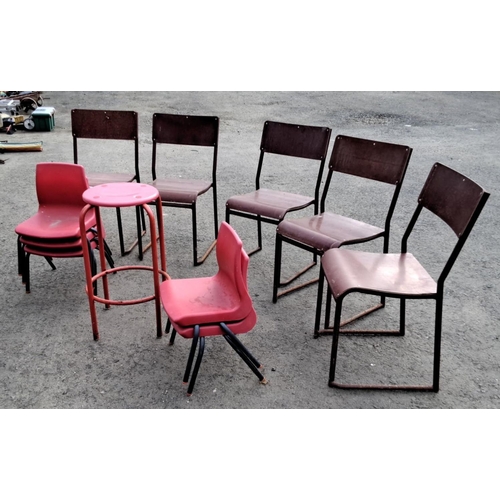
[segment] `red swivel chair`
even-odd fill
[[[82,242],[79,219],[81,210],[85,204],[82,199],[82,194],[89,186],[83,165],[54,162],[52,163],[39,163],[36,167],[36,189],[39,206],[37,213],[17,226],[15,231],[18,235],[18,263],[19,273],[23,278],[27,293],[30,293],[30,277],[29,266],[30,254],[44,256],[54,270],[53,258],[71,258],[83,256],[82,244],[89,245],[91,249],[96,249],[99,243],[95,230],[96,223],[95,212],[89,212],[86,221],[86,238]],[[106,258],[112,267],[113,263],[110,251],[103,237]]]
[[[188,396],[192,394],[204,351],[205,337],[210,336],[222,335],[230,345],[250,368],[263,384],[268,383],[259,370],[261,366],[235,335],[249,332],[256,324],[257,316],[247,287],[247,275],[249,259],[239,237],[229,224],[223,222],[220,227],[216,247],[216,254],[219,270],[214,276],[208,277],[168,280],[161,284],[160,293],[163,306],[168,316],[167,331],[173,326],[170,344],[173,344],[176,332],[186,338],[193,339],[183,381],[189,383]],[[189,379],[197,345],[198,353],[191,379]]]

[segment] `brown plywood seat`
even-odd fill
[[[161,198],[173,202],[189,204],[195,203],[198,197],[209,190],[212,186],[212,183],[200,180],[193,180],[175,179],[157,179],[151,184],[158,189]]]
[[[437,291],[437,284],[415,257],[411,253],[397,254],[370,253],[339,248],[326,252],[322,260],[322,265],[326,275],[331,277],[330,289],[335,299],[342,296],[349,291],[356,291],[364,293],[377,293],[393,297],[418,298],[432,297]]]
[[[249,257],[262,249],[262,222],[278,225],[289,213],[304,209],[310,206],[314,206],[314,214],[318,214],[319,202],[319,193],[331,132],[329,128],[323,127],[291,124],[271,121],[265,121],[261,140],[259,161],[255,181],[255,190],[247,193],[231,196],[226,202],[226,222],[230,223],[230,216],[237,216],[257,221],[257,247],[248,253]],[[305,194],[282,191],[268,184],[265,188],[261,186],[261,176],[265,160],[271,155],[277,155],[311,160],[314,165],[314,170],[310,167],[302,169],[303,176],[296,180],[298,185],[312,179],[315,184],[314,192],[309,195]],[[274,171],[276,179],[289,175],[288,170]]]
[[[302,209],[314,203],[314,198],[291,193],[262,188],[254,192],[235,196],[230,199],[229,207],[233,210],[254,214],[275,219],[283,219],[289,211]]]
[[[330,362],[329,385],[333,387],[356,389],[384,389],[438,391],[439,385],[444,283],[485,204],[489,196],[478,184],[456,171],[440,163],[435,163],[418,198],[417,207],[403,236],[400,253],[368,253],[342,248],[335,248],[326,251],[322,258],[321,275],[326,278],[328,285],[328,295],[335,300],[335,316],[332,330],[333,338]],[[338,383],[335,378],[339,338],[341,334],[352,334],[372,335],[377,334],[396,335],[400,337],[405,336],[406,301],[412,299],[431,299],[435,301],[433,371],[432,385],[409,386],[405,385],[367,385]],[[453,230],[457,238],[456,242],[437,280],[434,280],[413,254],[407,252],[408,240],[423,209],[432,213]],[[351,293],[359,293],[400,299],[400,325],[397,331],[340,331],[343,300]],[[318,300],[316,327],[319,326],[321,305]],[[420,241],[426,236],[419,234]]]
[[[285,220],[280,223],[279,230],[281,236],[298,241],[315,248],[323,254],[328,249],[340,246],[343,242],[348,240],[354,243],[359,243],[383,236],[384,230],[378,227],[337,214],[326,212],[316,216]]]

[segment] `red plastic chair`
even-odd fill
[[[268,383],[259,370],[262,366],[235,336],[249,331],[256,325],[257,317],[247,286],[247,275],[249,259],[237,234],[227,223],[223,222],[220,227],[216,247],[216,254],[219,270],[214,276],[208,277],[168,280],[161,284],[160,291],[162,304],[168,316],[167,332],[173,327],[170,344],[174,343],[176,333],[193,340],[184,376],[183,383],[189,383],[188,395],[192,394],[203,355],[205,344],[205,337],[210,336],[222,335],[230,345],[263,383]],[[190,379],[192,365],[197,346],[199,353]]]
[[[322,259],[321,274],[326,276],[329,291],[336,303],[330,366],[329,381],[330,387],[354,389],[385,389],[439,391],[439,385],[444,283],[485,204],[489,196],[480,186],[468,178],[446,166],[436,162],[432,169],[418,199],[417,207],[402,239],[401,252],[396,254],[363,252],[340,248],[327,250]],[[339,335],[344,334],[374,335],[379,334],[405,336],[406,299],[431,299],[436,301],[434,329],[433,381],[431,386],[369,385],[342,384],[335,381]],[[437,280],[433,279],[427,271],[411,253],[407,252],[407,242],[423,209],[435,215],[451,228],[457,237],[456,243]],[[340,331],[343,300],[351,293],[359,293],[396,298],[400,300],[400,328],[396,331]],[[316,320],[319,326],[319,310]],[[318,298],[318,308],[320,311],[320,302]]]
[[[30,290],[30,272],[29,267],[30,255],[44,256],[54,271],[53,258],[71,258],[83,256],[79,217],[84,204],[82,197],[83,192],[88,188],[88,182],[83,166],[69,163],[53,163],[37,163],[35,178],[37,195],[39,206],[37,213],[16,227],[15,231],[18,235],[18,269],[28,294]],[[91,249],[97,248],[99,242],[95,232],[96,220],[94,212],[88,212],[85,225],[87,233],[83,244],[89,245]],[[106,257],[109,263],[113,265],[111,252],[107,246],[103,236],[102,240],[104,245]]]

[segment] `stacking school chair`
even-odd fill
[[[87,233],[85,243],[80,239],[74,240],[56,240],[55,242],[47,243],[49,240],[41,239],[39,240],[19,237],[19,243],[20,262],[19,269],[25,285],[26,293],[30,293],[30,255],[34,255],[43,256],[47,261],[53,270],[57,270],[52,260],[55,258],[66,258],[83,257],[83,250],[82,245],[85,244],[89,246],[91,257],[91,267],[93,277],[97,272],[97,263],[95,259],[93,251],[98,249],[99,243],[96,232],[93,228]],[[107,245],[105,239],[102,239],[105,249],[105,256],[111,267],[114,267],[111,251]],[[94,290],[97,294],[97,283],[94,283]]]
[[[166,332],[173,328],[170,344],[174,343],[176,332],[184,337],[192,340],[191,347],[183,380],[188,386],[188,396],[192,394],[204,351],[205,337],[222,335],[229,344],[250,368],[263,384],[268,383],[260,371],[261,365],[243,345],[235,335],[248,332],[256,325],[257,317],[247,286],[247,275],[249,259],[237,234],[227,223],[223,222],[220,227],[216,248],[217,261],[219,268],[217,273],[211,277],[167,280],[160,285],[160,292],[162,304],[168,316]],[[198,353],[192,375],[191,370],[197,346]]]
[[[263,128],[260,150],[260,156],[255,180],[256,190],[247,194],[231,196],[226,203],[226,222],[230,222],[230,215],[256,220],[257,226],[258,245],[256,249],[249,252],[249,257],[262,249],[262,222],[278,225],[289,212],[301,210],[312,205],[314,206],[314,214],[318,214],[319,193],[331,132],[329,128],[312,126],[296,125],[270,121],[266,121]],[[315,188],[313,197],[273,189],[261,188],[261,175],[265,156],[272,154],[313,160],[317,160],[318,169],[313,175],[315,182]],[[296,180],[297,184],[302,184],[306,179],[310,179],[310,173],[304,171],[304,176]],[[287,171],[273,173],[280,179],[288,175]]]
[[[437,162],[432,168],[419,197],[417,207],[402,238],[401,253],[396,254],[363,252],[340,248],[327,250],[322,259],[322,272],[327,279],[329,292],[333,295],[335,303],[335,315],[333,329],[333,339],[330,363],[329,382],[330,387],[358,389],[388,389],[434,391],[438,392],[439,386],[444,283],[485,204],[489,196],[480,186],[468,178]],[[436,304],[434,324],[433,385],[425,386],[376,385],[350,385],[338,383],[335,379],[343,300],[350,294],[355,292],[396,298],[400,299],[400,329],[395,332],[360,331],[342,332],[346,334],[381,334],[405,336],[405,301],[412,299],[433,299]],[[457,240],[436,282],[414,256],[407,251],[407,242],[424,208],[439,218],[456,234]]]
[[[201,265],[212,251],[216,244],[218,232],[217,175],[217,164],[219,129],[219,118],[212,116],[193,116],[155,113],[153,117],[152,134],[153,147],[152,154],[152,185],[158,189],[163,206],[190,209],[192,216],[193,260],[194,266]],[[158,177],[158,144],[164,144],[180,146],[193,146],[213,149],[210,178],[200,179],[200,173],[202,165],[198,165],[189,173],[187,178],[173,175],[179,172],[174,168],[169,168],[169,177]],[[197,201],[199,196],[212,190],[213,202],[214,240],[201,258],[198,260],[197,216]],[[167,148],[162,148],[164,153]]]
[[[118,182],[140,182],[139,161],[139,149],[138,116],[135,111],[121,111],[72,109],[71,116],[73,143],[74,163],[78,164],[78,141],[82,139],[101,140],[114,140],[124,144],[122,141],[132,141],[134,145],[134,159],[129,170],[122,172],[107,171],[100,173],[93,173],[87,172],[88,181],[90,186]],[[125,247],[121,214],[121,210],[118,206],[116,210],[121,256],[129,254],[138,244],[139,254],[139,260],[143,259],[142,237],[145,233],[145,220],[144,215],[140,207],[136,207],[137,237],[127,250]],[[106,164],[113,163],[113,159],[103,157],[102,161]]]
[[[279,292],[279,288],[285,287],[301,276],[317,263],[317,258],[322,256],[327,249],[356,244],[383,238],[383,250],[386,254],[389,249],[390,226],[392,218],[412,152],[408,146],[339,135],[335,140],[329,164],[327,177],[321,198],[320,213],[310,217],[288,218],[278,224],[276,238],[273,289],[273,302],[276,303],[279,297],[286,295],[318,282],[318,277],[298,285],[292,286]],[[377,227],[359,220],[326,210],[326,201],[329,193],[333,191],[335,200],[341,199],[345,185],[342,181],[347,176],[354,176],[372,181],[393,186],[389,200],[383,200],[384,206],[388,206],[383,227]],[[312,262],[296,274],[281,283],[282,250],[284,242],[313,254]],[[384,297],[379,304],[359,314],[355,318],[368,314],[384,306]],[[380,203],[383,201],[373,197],[372,203]],[[344,326],[355,319],[351,318],[343,323]],[[361,189],[367,189],[367,184],[363,184]],[[352,204],[356,203],[355,198],[349,193],[353,197]],[[316,336],[321,332],[315,331]],[[334,176],[336,181],[332,183]]]
[[[103,235],[100,242],[95,231],[96,221],[95,212],[88,212],[85,225],[86,231],[85,239],[81,237],[79,217],[84,204],[82,197],[83,192],[89,187],[84,168],[80,164],[54,163],[37,163],[35,178],[37,195],[39,206],[37,213],[16,227],[15,231],[18,235],[18,269],[26,288],[26,292],[30,293],[30,271],[29,267],[30,255],[36,255],[43,256],[54,270],[56,269],[53,263],[53,258],[66,258],[83,257],[82,245],[88,245],[92,250],[98,247],[99,243],[103,243],[106,257],[112,267],[113,261],[109,248],[106,243]],[[94,274],[97,268],[94,262]]]

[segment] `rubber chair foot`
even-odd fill
[[[263,385],[267,385],[269,383],[267,379],[264,378],[264,379],[260,381],[260,384]]]

